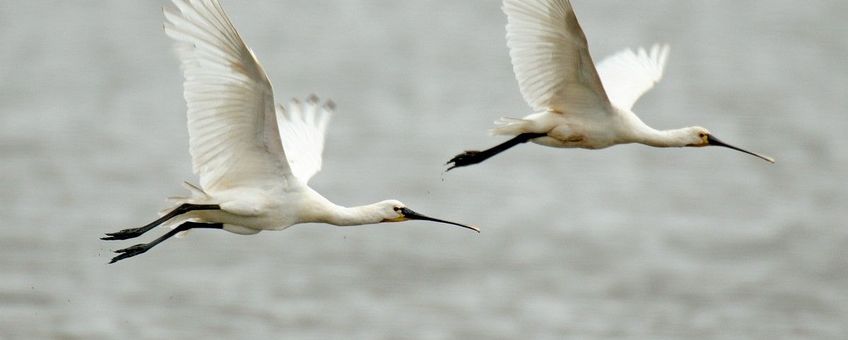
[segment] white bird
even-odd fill
[[[506,36],[514,71],[523,97],[535,112],[520,119],[501,118],[491,132],[497,135],[515,136],[508,141],[483,151],[467,151],[456,156],[447,163],[452,165],[448,170],[481,162],[516,145],[529,141],[550,147],[600,149],[618,144],[639,143],[657,147],[701,147],[711,145],[722,146],[744,152],[774,163],[772,158],[741,149],[722,142],[704,128],[696,126],[670,130],[657,130],[644,123],[630,110],[637,99],[661,79],[669,48],[665,45],[655,45],[649,50],[624,50],[602,61],[596,69],[590,55],[586,38],[577,20],[569,0],[504,0],[502,9],[507,16]]]
[[[368,205],[348,208],[336,205],[309,187],[306,183],[321,167],[325,131],[335,105],[329,101],[321,105],[316,97],[311,97],[303,103],[292,101],[285,107],[275,106],[271,84],[254,54],[245,44],[217,0],[173,0],[175,7],[164,8],[164,30],[175,42],[185,79],[184,94],[187,105],[189,140],[194,173],[200,177],[200,188],[186,183],[191,197],[176,198],[174,208],[155,221],[145,226],[108,233],[104,240],[121,240],[137,237],[159,225],[177,226],[151,243],[139,244],[118,251],[111,263],[143,253],[159,243],[181,232],[196,228],[220,229],[239,234],[254,234],[264,230],[281,230],[298,223],[321,222],[339,226],[347,226],[411,220],[426,220],[450,224],[478,231],[477,227],[441,220],[416,213],[397,200],[388,200]]]

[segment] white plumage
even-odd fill
[[[313,95],[308,98],[305,104],[295,99],[290,101],[287,106],[278,105],[276,112],[282,143],[289,166],[293,175],[306,184],[317,172],[321,170],[323,150],[326,130],[335,107],[334,102],[328,101],[321,106],[317,97]]]
[[[618,108],[624,110],[631,110],[636,101],[645,93],[661,80],[670,48],[666,45],[654,44],[648,53],[644,48],[640,48],[635,52],[630,49],[623,50],[601,61],[597,69],[601,80],[610,102]]]
[[[159,219],[145,226],[107,234],[105,240],[119,240],[137,237],[163,223],[179,226],[154,241],[118,250],[114,262],[143,253],[171,236],[195,228],[221,229],[240,234],[252,234],[264,230],[280,230],[297,223],[322,222],[342,226],[404,221],[419,219],[451,224],[477,231],[474,227],[428,217],[412,211],[399,201],[388,200],[368,205],[348,208],[334,204],[306,185],[311,177],[321,169],[325,132],[335,106],[330,100],[322,104],[312,95],[304,102],[293,100],[286,107],[275,106],[272,86],[255,55],[245,44],[217,0],[173,0],[175,7],[164,9],[166,34],[174,40],[184,75],[184,96],[187,106],[189,140],[193,169],[200,179],[200,188],[188,184],[191,196],[174,200],[175,207]]]
[[[595,109],[607,101],[603,86],[593,67],[584,67],[593,64],[587,44],[573,11],[567,2],[523,0],[521,1],[503,1],[503,11],[508,14],[507,32],[506,37],[514,70],[522,95],[534,111],[551,110],[565,112],[572,108]]]
[[[632,105],[661,79],[669,50],[668,45],[655,45],[648,51],[643,49],[622,51],[604,60],[596,70],[585,35],[578,22],[569,0],[503,0],[503,11],[507,15],[506,38],[514,71],[521,93],[534,112],[522,118],[500,118],[492,130],[492,134],[515,136],[507,141],[484,151],[467,151],[456,156],[448,162],[448,170],[479,163],[514,146],[528,141],[552,147],[599,149],[618,144],[639,143],[659,147],[675,147],[716,145],[732,148],[774,162],[771,158],[750,152],[722,142],[702,127],[693,127],[660,131],[647,126],[631,111]]]
[[[220,191],[261,180],[283,180],[282,176],[289,174],[277,126],[272,87],[261,66],[251,50],[246,46],[217,1],[174,1],[176,8],[166,7],[164,13],[166,20],[164,26],[166,34],[174,40],[185,79],[184,84],[184,95],[187,105],[189,140],[194,172],[199,176],[201,187],[209,193]]]

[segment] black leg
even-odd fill
[[[142,227],[126,229],[112,233],[106,233],[107,236],[100,239],[104,240],[121,240],[138,237],[172,218],[185,213],[196,210],[220,210],[220,205],[201,205],[185,203],[179,206],[167,214],[156,220]]]
[[[204,223],[188,221],[171,230],[162,236],[148,243],[143,244],[139,244],[126,248],[114,251],[119,254],[110,260],[109,264],[144,253],[156,245],[173,236],[180,232],[196,228],[223,229],[223,224],[219,223]]]
[[[456,156],[446,163],[446,165],[453,163],[453,165],[446,170],[446,172],[458,167],[462,167],[479,163],[512,147],[526,142],[532,139],[546,136],[548,133],[523,133],[505,142],[483,151],[467,151]]]

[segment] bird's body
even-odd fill
[[[549,111],[530,114],[518,120],[510,121],[500,120],[503,125],[492,129],[494,134],[510,135],[514,136],[524,133],[545,133],[545,136],[531,139],[530,142],[541,145],[560,148],[572,148],[601,149],[620,144],[637,143],[658,147],[686,146],[688,142],[686,138],[688,128],[669,130],[655,130],[640,120],[632,111],[619,109],[614,107],[610,111],[597,114],[563,113]]]
[[[298,183],[285,189],[275,187],[268,190],[244,188],[215,193],[213,196],[188,199],[184,202],[195,205],[215,204],[221,207],[217,210],[199,210],[186,213],[184,218],[223,223],[223,229],[237,234],[254,234],[264,230],[282,230],[299,223],[325,223],[341,226],[347,226],[379,223],[396,215],[384,214],[379,204],[354,207],[343,207],[333,203],[308,186]],[[399,204],[399,202],[387,201],[386,205]]]
[[[522,118],[502,118],[492,130],[492,134],[514,136],[511,140],[485,151],[467,151],[454,157],[447,164],[453,164],[448,170],[481,162],[511,147],[528,141],[550,147],[600,149],[619,144],[638,143],[656,147],[677,147],[719,145],[742,151],[772,162],[771,158],[740,149],[721,142],[705,129],[697,126],[670,130],[657,130],[644,123],[631,109],[635,102],[661,79],[669,50],[667,45],[655,45],[649,50],[624,50],[602,61],[596,68],[588,49],[588,44],[569,0],[503,0],[503,9],[508,19],[506,36],[514,71],[523,97],[535,112]]]
[[[172,230],[154,241],[118,250],[113,262],[143,253],[157,244],[180,232],[196,228],[222,229],[239,234],[254,234],[264,230],[282,230],[294,224],[316,222],[347,226],[411,220],[426,220],[451,224],[478,231],[473,227],[428,217],[414,212],[397,200],[388,200],[357,207],[343,207],[333,203],[309,187],[308,180],[321,169],[325,130],[336,105],[329,101],[321,104],[316,96],[311,96],[304,102],[293,100],[285,106],[275,106],[271,84],[254,54],[245,44],[217,0],[173,0],[175,8],[165,8],[165,33],[175,41],[185,79],[184,94],[187,105],[189,141],[194,173],[199,176],[200,186],[186,185],[192,195],[173,199],[174,205],[159,219],[142,227],[106,234],[105,240],[119,240],[137,237],[162,224],[173,226]]]
[[[621,129],[618,121],[607,119],[596,119],[592,116],[587,119],[573,119],[574,114],[563,114],[556,112],[548,111],[530,114],[513,122],[504,122],[504,126],[494,128],[492,133],[515,136],[524,133],[544,133],[546,136],[530,139],[533,143],[551,147],[568,148],[602,149],[618,143],[615,131]]]

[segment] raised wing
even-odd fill
[[[294,99],[285,106],[277,106],[277,118],[279,122],[280,134],[291,171],[302,183],[307,183],[311,177],[321,169],[322,163],[322,154],[324,146],[325,133],[336,104],[328,100],[321,106],[318,98],[312,94],[304,104]]]
[[[621,51],[603,60],[598,67],[598,71],[609,98],[613,105],[621,109],[630,110],[634,104],[642,95],[653,87],[662,77],[670,46],[654,44],[648,52],[642,47],[635,52],[629,49]]]
[[[276,179],[282,183],[285,175],[290,174],[281,143],[274,109],[272,87],[263,69],[250,49],[246,46],[217,0],[172,0],[176,8],[165,8],[165,33],[175,41],[185,79],[184,86],[184,95],[187,105],[188,126],[190,147],[194,172],[199,176],[202,188],[208,192],[224,190],[229,188],[267,182]]]
[[[535,111],[581,112],[602,110],[609,107],[609,102],[590,55],[586,39],[568,0],[503,0],[503,9],[508,19],[506,36],[514,71],[523,97]]]

